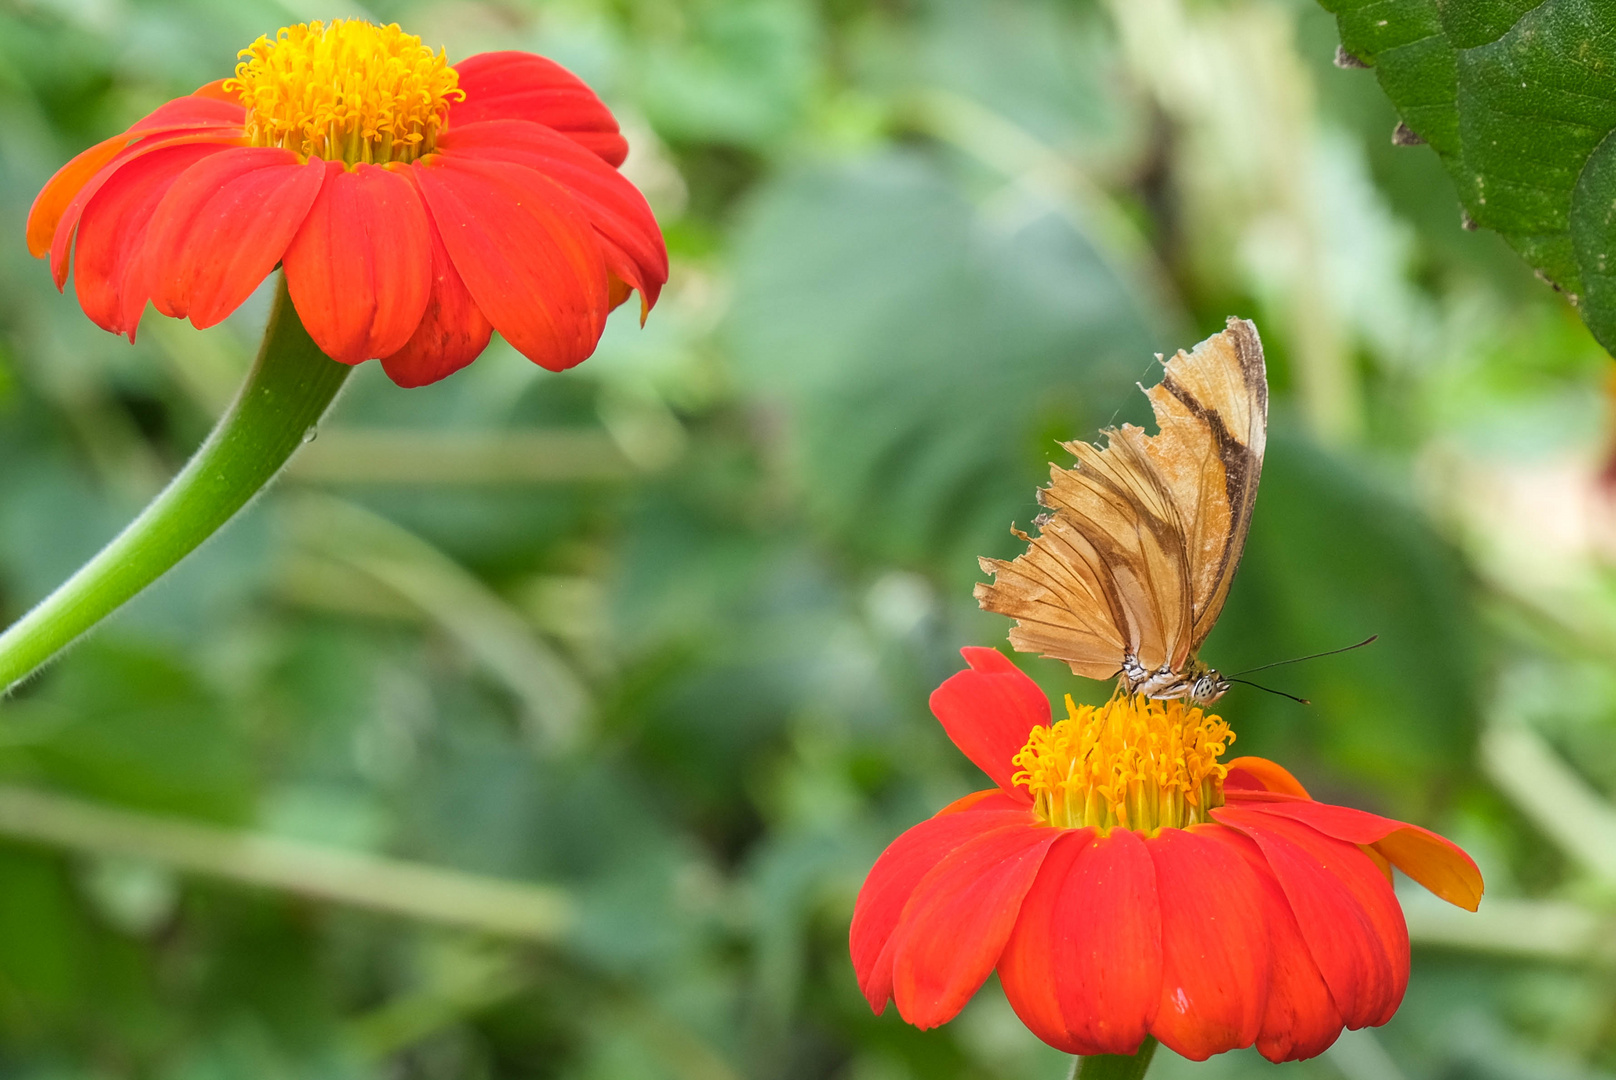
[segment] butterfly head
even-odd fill
[[[1217,671],[1197,661],[1186,675],[1187,685],[1183,697],[1187,704],[1203,706],[1214,703],[1225,694],[1232,684]]]

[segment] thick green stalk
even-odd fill
[[[1082,1057],[1074,1064],[1072,1080],[1141,1080],[1146,1074],[1158,1045],[1154,1037],[1148,1036],[1134,1055],[1105,1055]]]
[[[259,354],[236,400],[182,471],[120,535],[28,614],[0,635],[0,692],[8,691],[173,567],[221,527],[269,483],[312,430],[336,396],[352,369],[327,358],[312,341],[297,315],[282,280],[279,286]]]

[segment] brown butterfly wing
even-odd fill
[[[1161,383],[1148,391],[1159,429],[1155,437],[1130,424],[1109,432],[1105,449],[1081,442],[1065,444],[1078,460],[1072,470],[1051,466],[1051,483],[1038,496],[1049,512],[1040,518],[1041,533],[1015,561],[981,560],[996,581],[976,586],[980,606],[1018,619],[1010,635],[1013,647],[1066,661],[1078,675],[1111,678],[1131,653],[1146,669],[1183,671],[1215,623],[1244,548],[1266,443],[1267,387],[1260,342],[1252,323],[1230,318],[1227,330],[1167,362]]]
[[[1265,448],[1268,399],[1265,366],[1259,335],[1251,321],[1230,318],[1227,330],[1206,340],[1188,355],[1180,351],[1167,365],[1162,382],[1149,391],[1160,433],[1151,440],[1151,460],[1177,498],[1191,573],[1193,620],[1187,655],[1197,652],[1219,616],[1243,552],[1257,494]]]

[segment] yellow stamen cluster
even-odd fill
[[[394,24],[382,27],[356,20],[335,20],[328,25],[319,21],[282,28],[273,40],[263,36],[239,54],[243,58],[225,89],[238,92],[248,112],[247,133],[252,145],[287,148],[302,156],[356,163],[410,162],[431,151],[453,101],[463,99],[457,73],[440,50],[437,54]]]
[[[1118,826],[1154,835],[1162,828],[1185,826],[1209,820],[1209,811],[1223,804],[1222,784],[1228,769],[1218,761],[1235,738],[1224,720],[1176,700],[1165,702],[1120,694],[1102,706],[1078,706],[1067,696],[1068,717],[1051,726],[1034,728],[1025,747],[1016,755],[1013,782],[1029,789],[1038,813],[1053,826],[1068,828],[1092,826],[1104,833]]]

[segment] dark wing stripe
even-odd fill
[[[1206,407],[1169,375],[1163,377],[1162,387],[1198,419],[1206,423],[1224,470],[1226,495],[1230,518],[1221,550],[1215,579],[1219,584],[1208,598],[1215,607],[1210,611],[1195,611],[1191,655],[1197,652],[1214,624],[1226,592],[1226,586],[1237,570],[1243,554],[1261,472],[1262,456],[1251,449],[1250,429],[1243,440],[1230,431],[1219,409]],[[1266,424],[1268,389],[1260,341],[1252,324],[1246,320],[1229,318],[1226,330],[1233,344],[1239,371],[1249,402],[1247,406],[1253,426]]]

